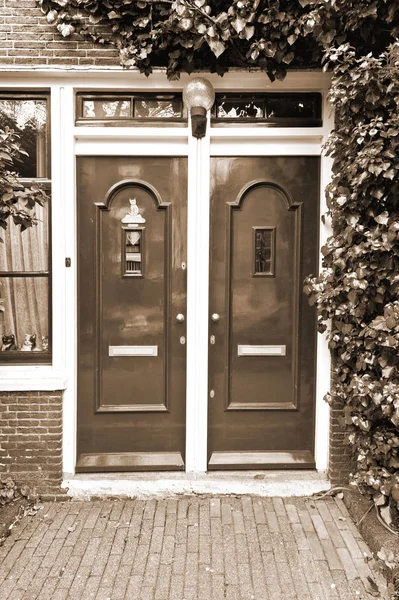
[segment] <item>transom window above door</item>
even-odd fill
[[[246,126],[289,127],[322,127],[322,94],[306,92],[268,93],[216,93],[215,103],[211,111],[211,122],[213,126],[238,126],[242,124]],[[183,104],[182,93],[134,93],[129,91],[111,92],[80,92],[76,93],[76,126],[141,126],[146,125],[185,126],[187,121],[187,110]]]
[[[322,97],[320,93],[269,93],[263,94],[257,93],[218,93],[212,111],[212,125],[219,126],[227,123],[231,125],[239,125],[240,123],[266,126],[271,127],[322,127]]]
[[[81,92],[76,93],[76,125],[94,125],[117,126],[147,125],[153,123],[160,124],[164,123],[175,126],[185,125],[186,119],[186,112],[183,106],[182,95],[173,93],[134,93],[128,91],[116,93],[102,92],[91,93]]]

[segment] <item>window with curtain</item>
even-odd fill
[[[35,225],[24,230],[9,218],[7,230],[0,232],[0,324],[0,363],[33,364],[42,363],[51,364],[51,347],[50,282],[51,278],[49,252],[50,244],[49,224],[50,220],[50,208],[48,200],[41,207],[38,203],[31,209],[20,199],[21,204],[19,208],[28,212],[34,217]],[[19,135],[21,147],[27,153],[21,155],[20,161],[14,163],[14,169],[18,174],[23,185],[29,187],[35,183],[41,183],[50,197],[49,106],[49,97],[45,94],[17,94],[9,92],[0,94],[0,129],[11,128]]]

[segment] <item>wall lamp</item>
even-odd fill
[[[183,91],[183,100],[191,117],[192,135],[198,139],[204,137],[206,133],[207,119],[207,111],[211,109],[215,100],[215,93],[212,84],[205,78],[198,77],[190,80]]]

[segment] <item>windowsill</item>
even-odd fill
[[[68,383],[68,379],[63,371],[55,369],[51,366],[27,366],[0,366],[0,391],[52,391],[65,390]]]

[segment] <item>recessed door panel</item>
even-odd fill
[[[210,312],[220,314],[219,321],[210,320],[210,335],[214,336],[209,348],[209,375],[213,398],[209,400],[209,468],[284,467],[308,467],[314,465],[315,315],[301,292],[304,275],[317,271],[319,162],[315,157],[266,158],[262,157],[212,158],[210,297]]]
[[[181,469],[184,465],[185,425],[185,346],[180,343],[180,336],[185,335],[184,324],[177,321],[175,315],[186,312],[185,273],[181,266],[186,259],[186,210],[187,172],[185,159],[172,158],[83,157],[78,159],[79,328],[78,343],[79,360],[78,375],[78,471],[154,469]]]

